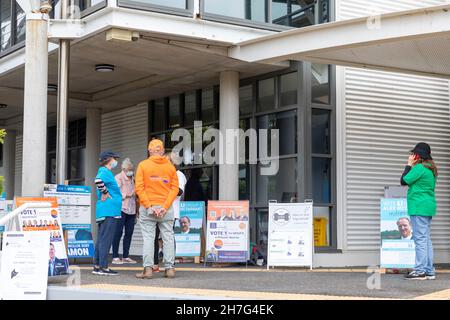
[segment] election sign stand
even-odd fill
[[[64,238],[59,208],[58,209],[57,199],[53,197],[54,198],[15,198],[16,206],[19,207],[23,204],[28,203],[51,203],[51,208],[30,208],[23,211],[19,214],[19,223],[20,231],[28,232],[31,231],[36,231],[45,233],[50,244],[50,247],[46,254],[48,265],[48,277],[67,275],[69,274],[69,265]]]
[[[47,293],[48,264],[49,240],[49,232],[31,231],[33,232],[5,232],[3,239],[3,249],[1,263],[0,280],[1,284],[0,289],[0,297],[4,300],[45,300]]]
[[[249,255],[249,201],[208,201],[207,229],[205,259],[205,266],[207,262],[220,263],[247,263]]]
[[[201,236],[203,228],[203,224],[205,208],[205,202],[201,201],[180,201],[180,217],[177,221],[174,227],[176,243],[176,257],[180,257],[184,258],[187,257],[194,258],[194,261],[199,261],[201,250]]]
[[[313,221],[313,202],[297,203],[278,203],[270,200],[269,205],[268,234],[268,249],[267,268],[278,266],[290,266],[294,267],[309,266],[312,271],[313,266],[314,242]]]
[[[398,271],[400,269],[413,269],[415,262],[415,245],[412,239],[413,230],[407,209],[407,198],[382,198],[380,202],[380,236],[381,240],[380,255],[380,266],[385,274],[388,268]]]
[[[73,259],[80,258],[86,258],[93,257],[94,253],[94,243],[92,238],[91,225],[91,190],[89,186],[66,185],[58,185],[46,184],[44,187],[44,197],[57,197],[58,205],[60,211],[62,224],[66,241],[67,241],[68,257]]]

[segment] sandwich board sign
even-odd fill
[[[308,266],[312,269],[313,264],[314,242],[313,215],[313,203],[271,203],[269,205],[268,234],[268,248],[267,269],[271,266]]]

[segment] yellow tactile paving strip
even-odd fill
[[[198,268],[180,267],[176,267],[177,272],[178,271],[207,272],[333,272],[340,273],[338,272],[347,273],[356,273],[354,272],[362,273],[366,273],[367,269],[315,269],[311,270],[307,269],[285,269],[281,268],[271,269],[267,270],[267,269],[241,268],[224,268],[212,267],[204,268],[200,267]],[[138,271],[142,270],[142,267],[124,267],[113,265],[112,264],[111,269],[119,271]],[[93,267],[80,267],[81,270],[91,270]],[[161,270],[165,270],[162,267]]]
[[[367,273],[367,268],[323,268],[310,270],[308,269],[299,269],[271,268],[268,270],[265,268],[258,269],[252,268],[247,268],[243,267],[237,268],[229,267],[231,268],[211,267],[204,268],[202,267],[193,268],[187,267],[176,267],[177,271],[207,272],[305,272],[328,273],[326,272],[335,273]],[[111,269],[119,271],[141,271],[143,266],[125,266],[111,265]],[[450,270],[438,270],[437,273],[440,274],[450,274]],[[84,266],[79,268],[82,270],[90,270],[93,268],[91,266],[87,267]],[[161,270],[165,270],[162,267]]]
[[[393,299],[388,299],[365,297],[335,296],[308,294],[299,294],[279,293],[265,292],[243,291],[216,290],[204,289],[180,288],[155,287],[147,286],[144,287],[140,286],[101,284],[92,284],[90,285],[82,285],[81,288],[86,289],[94,289],[103,291],[126,292],[151,293],[188,296],[197,296],[200,298],[208,298],[212,297],[222,299],[226,298],[233,299],[264,300],[391,300]]]
[[[413,298],[416,300],[450,300],[450,289],[445,289],[447,290],[444,290],[421,296],[420,296]]]

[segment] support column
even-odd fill
[[[57,184],[65,184],[67,172],[68,121],[68,109],[69,77],[70,55],[70,40],[64,39],[59,40],[58,63],[58,90],[57,113],[57,134],[56,157],[56,180]],[[68,0],[61,0],[61,19],[68,19]]]
[[[224,139],[225,145],[220,147],[220,150],[224,153],[222,158],[224,163],[219,165],[219,200],[238,200],[239,196],[239,165],[236,154],[234,163],[227,163],[227,154],[231,153],[235,155],[237,147],[237,141],[233,139],[226,139],[226,129],[232,129],[234,130],[239,129],[239,73],[235,71],[223,71],[220,75],[220,91],[219,120],[220,130]]]
[[[87,109],[86,130],[86,144],[85,167],[85,185],[91,187],[91,214],[92,234],[95,239],[97,229],[95,228],[96,224],[95,214],[96,208],[96,188],[94,182],[99,166],[99,159],[101,143],[101,110],[93,108],[91,109]]]
[[[23,150],[22,197],[31,197],[42,196],[46,170],[46,144],[47,122],[47,93],[48,71],[48,41],[47,37],[48,15],[41,13],[32,13],[27,15],[26,25],[25,68],[24,93]]]
[[[7,130],[5,139],[3,147],[4,149],[4,161],[3,159],[4,167],[4,190],[6,194],[6,200],[12,200],[14,196],[15,186],[15,166],[16,144],[16,132],[12,130]]]

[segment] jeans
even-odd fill
[[[102,268],[108,268],[108,256],[113,240],[118,221],[118,219],[111,217],[106,217],[105,220],[98,223],[98,232],[97,241],[95,246],[94,263],[95,266],[99,266]]]
[[[112,246],[113,248],[113,258],[119,258],[119,250],[120,240],[122,235],[125,228],[125,234],[123,240],[123,258],[129,258],[129,251],[134,230],[136,215],[129,215],[122,212],[122,218],[118,221],[116,230]]]
[[[155,263],[154,258],[156,229],[157,225],[160,231],[163,243],[163,264],[166,269],[174,267],[174,235],[173,226],[174,214],[172,206],[163,218],[157,218],[153,215],[148,215],[147,210],[143,207],[141,207],[139,220],[141,227],[143,239],[143,267],[152,267]]]
[[[435,270],[433,266],[433,250],[431,238],[431,223],[432,217],[424,216],[411,216],[411,221],[413,230],[413,234],[412,238],[415,244],[415,265],[414,270],[420,273],[424,272],[429,275],[435,275]]]

